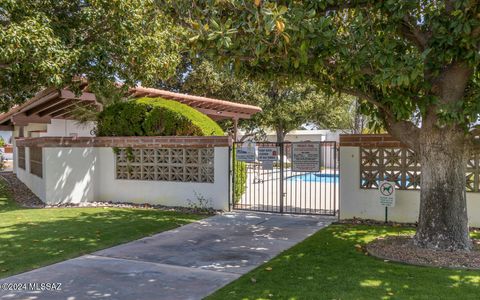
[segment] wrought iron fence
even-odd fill
[[[280,143],[266,142],[256,142],[257,152],[261,148],[278,148],[278,157],[272,161],[262,161],[257,158],[253,161],[245,162],[234,159],[232,164],[233,192],[233,209],[284,213],[299,214],[310,214],[335,215],[338,205],[338,191],[339,181],[337,148],[335,142],[310,142],[318,144],[320,159],[318,170],[312,172],[292,170],[292,149],[293,143],[289,142]],[[235,148],[242,147],[242,143],[234,143],[232,150],[235,159]]]

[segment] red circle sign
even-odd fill
[[[394,188],[394,187],[391,183],[385,182],[381,184],[380,189],[380,193],[385,196],[389,196],[393,194]]]

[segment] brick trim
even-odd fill
[[[48,137],[26,138],[16,138],[16,146],[31,147],[118,147],[149,148],[184,148],[188,147],[199,148],[229,147],[232,142],[231,138],[227,136],[208,136],[202,137],[180,136],[132,137]]]
[[[408,147],[390,135],[386,134],[340,134],[340,147],[344,146],[353,147],[393,147],[391,148],[398,147]]]

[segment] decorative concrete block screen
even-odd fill
[[[208,148],[145,148],[141,149],[121,148],[117,148],[115,153],[116,175],[116,179],[160,181],[196,182],[207,183],[214,183],[214,148]]]
[[[415,190],[420,189],[420,183],[421,177],[420,166],[416,154],[410,149],[388,135],[342,135],[340,139],[340,146],[350,146],[359,147],[360,151],[360,188],[365,189],[374,189],[378,188],[378,182],[384,180],[396,182],[396,188],[402,190]],[[473,154],[467,164],[466,181],[466,190],[469,192],[480,192],[480,158],[478,154]]]
[[[24,170],[26,169],[25,158],[25,147],[17,147],[18,165],[18,167]]]
[[[361,188],[369,189],[370,188],[378,188],[378,182],[383,180],[390,181],[395,181],[397,189],[419,189],[420,179],[420,166],[414,152],[407,148],[384,148],[360,147],[361,165],[360,169],[361,175]]]
[[[30,173],[35,175],[39,177],[43,177],[43,153],[42,148],[38,147],[31,147],[30,146],[29,151],[30,172]]]

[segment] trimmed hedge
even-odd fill
[[[174,101],[168,100],[161,98],[141,98],[133,100],[114,104],[108,107],[100,113],[97,125],[97,135],[100,136],[223,136],[223,131],[217,123],[204,114],[187,105]]]
[[[161,98],[142,98],[114,104],[106,108],[99,115],[97,126],[97,136],[224,136],[223,130],[217,123],[204,114],[187,105],[174,101],[168,100]],[[237,204],[246,189],[246,183],[247,175],[245,162],[237,162],[233,156],[233,161],[236,165],[235,187],[233,199]]]

